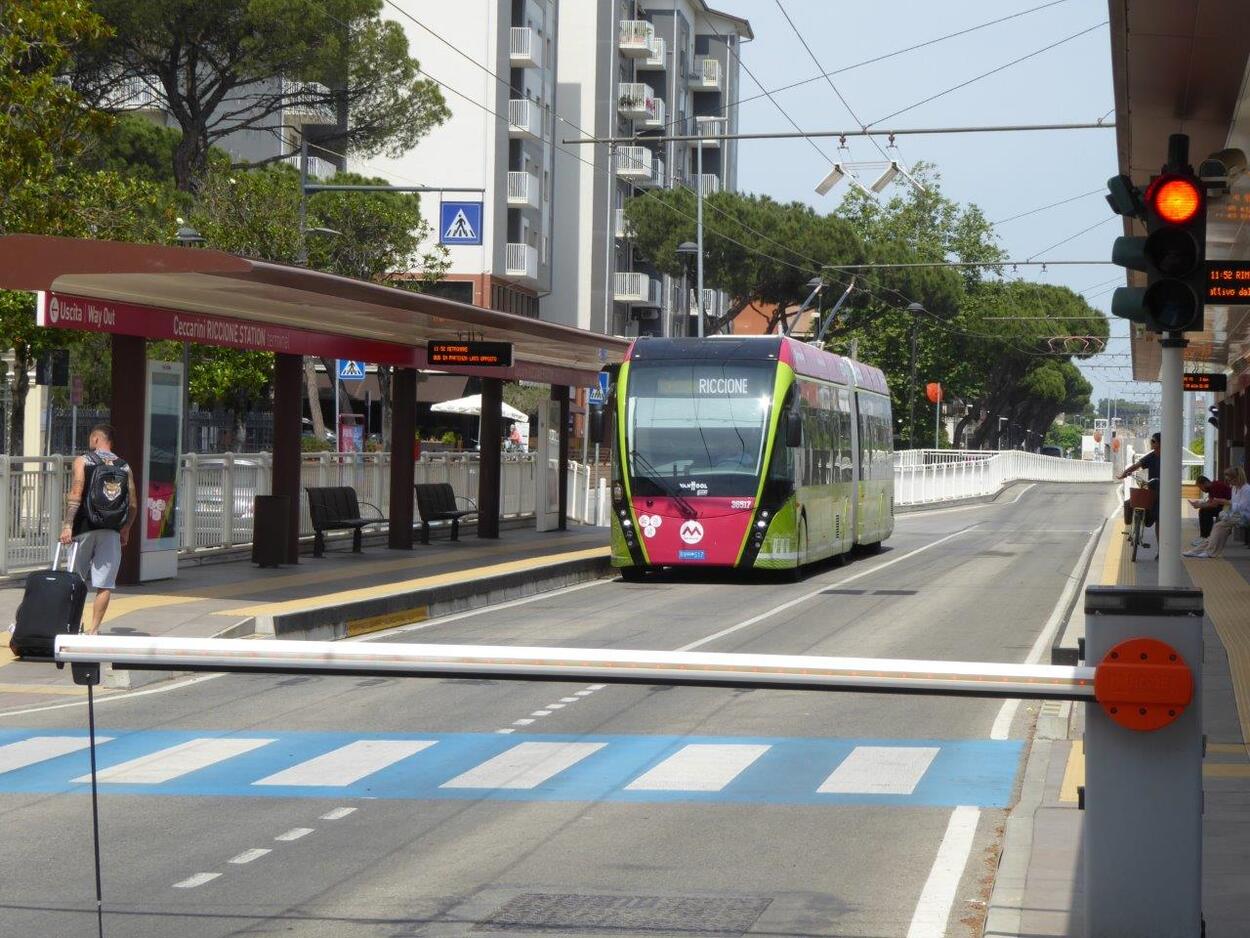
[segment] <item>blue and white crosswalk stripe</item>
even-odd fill
[[[1010,804],[1023,746],[1019,741],[875,740],[775,737],[756,738],[637,735],[558,736],[457,733],[400,734],[292,733],[225,733],[165,731],[109,731],[101,731],[97,753],[100,785],[108,793],[187,796],[313,797],[347,798],[746,803],[768,804],[1005,807]],[[89,768],[85,734],[74,732],[0,730],[0,793],[85,791]]]

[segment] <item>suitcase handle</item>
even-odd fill
[[[80,545],[79,541],[73,540],[71,549],[68,553],[66,568],[67,571],[71,571],[75,568],[77,555]],[[63,546],[58,539],[55,544],[51,570],[55,571],[59,568],[61,555]]]

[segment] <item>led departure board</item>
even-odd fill
[[[1197,392],[1225,392],[1227,388],[1227,375],[1223,374],[1201,373],[1190,373],[1186,372],[1183,376],[1183,390]]]
[[[427,348],[429,365],[432,367],[447,366],[511,367],[513,363],[512,343],[492,341],[430,341]]]
[[[1212,304],[1233,305],[1250,305],[1250,261],[1238,260],[1224,260],[1214,261],[1208,260],[1206,264],[1207,270],[1207,293],[1205,301]]]

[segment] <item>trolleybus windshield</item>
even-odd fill
[[[770,362],[697,362],[661,361],[632,363],[629,371],[626,420],[627,448],[633,491],[640,495],[665,496],[665,492],[655,479],[656,474],[665,478],[669,487],[678,489],[683,496],[746,496],[755,494],[766,441],[776,365]]]

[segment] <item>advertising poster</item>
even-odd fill
[[[178,550],[177,495],[180,454],[182,387],[182,369],[179,363],[150,362],[148,372],[147,419],[143,481],[144,491],[140,493],[142,552],[173,551]]]

